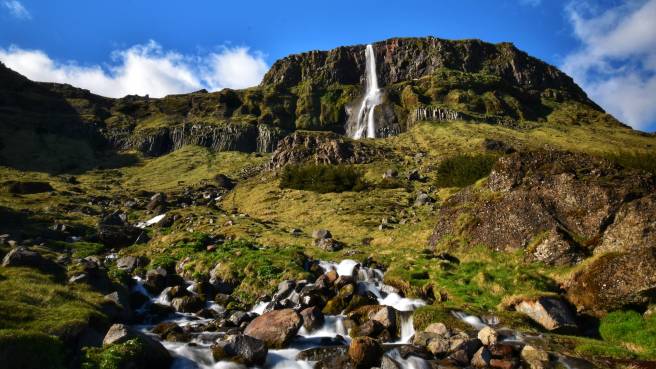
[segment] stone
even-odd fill
[[[528,316],[547,330],[562,333],[576,333],[578,330],[575,314],[567,303],[560,299],[548,297],[541,297],[535,300],[525,300],[521,301],[515,305],[515,310]]]
[[[348,355],[351,360],[358,369],[366,369],[380,365],[383,354],[383,350],[381,344],[375,339],[368,337],[357,337],[352,340],[348,350]]]
[[[519,367],[519,362],[515,359],[502,359],[492,358],[490,361],[490,367],[496,369],[515,369]]]
[[[154,326],[151,332],[158,335],[162,339],[167,341],[178,342],[188,342],[190,339],[190,335],[183,330],[179,325],[173,322],[164,322]]]
[[[128,273],[132,273],[136,268],[145,266],[148,263],[144,261],[142,257],[130,256],[125,256],[117,259],[116,264],[117,268],[127,271]]]
[[[166,196],[165,194],[160,192],[155,194],[151,197],[149,202],[146,206],[146,210],[153,211],[157,210],[158,213],[161,212],[166,205]]]
[[[432,323],[427,326],[424,330],[424,332],[432,333],[443,336],[448,336],[449,332],[448,329],[445,324],[439,322],[437,323]]]
[[[190,313],[194,313],[202,309],[204,305],[204,303],[202,299],[196,295],[191,295],[189,296],[185,296],[172,299],[171,304],[176,311],[179,312]]]
[[[144,364],[148,362],[148,367],[159,369],[168,369],[172,361],[172,357],[163,345],[152,338],[124,324],[115,324],[110,327],[103,340],[103,346],[106,347],[115,344],[120,344],[136,338],[144,345],[143,360]]]
[[[415,169],[411,171],[406,175],[406,179],[410,181],[419,181],[421,180],[421,176],[418,170]]]
[[[423,192],[422,192],[417,195],[417,196],[414,203],[415,206],[420,206],[433,203],[436,201],[432,197],[427,194]]]
[[[340,242],[334,239],[330,238],[325,238],[323,239],[319,239],[315,241],[315,246],[325,251],[333,252],[341,250],[343,246]]]
[[[384,306],[376,313],[371,318],[371,320],[379,322],[384,328],[394,335],[396,335],[398,329],[397,322],[397,310],[392,307]]]
[[[167,285],[167,273],[165,269],[159,267],[156,269],[147,270],[144,286],[151,294],[156,295],[162,292]]]
[[[24,247],[21,246],[14,248],[7,253],[3,259],[2,264],[3,267],[22,267],[41,268],[46,261],[38,252],[31,251]]]
[[[601,254],[611,252],[627,252],[638,251],[644,248],[653,248],[656,243],[656,194],[652,194],[627,203],[622,206],[617,213],[613,222],[605,231],[601,245],[594,249],[594,254]]]
[[[534,346],[529,345],[525,345],[521,352],[520,356],[524,362],[528,365],[528,369],[544,369],[548,367],[549,361],[549,354],[545,351]]]
[[[218,342],[211,347],[213,357],[215,361],[228,360],[249,366],[256,365],[263,365],[266,360],[268,349],[264,342],[256,338],[245,335],[232,335],[227,340]]]
[[[492,328],[488,326],[486,326],[479,331],[477,335],[478,338],[484,346],[490,346],[496,344],[498,336],[498,333]]]
[[[387,355],[383,355],[382,359],[381,360],[380,369],[403,369],[403,367],[398,362]]]
[[[324,316],[321,310],[318,306],[314,306],[303,309],[300,313],[303,320],[303,327],[309,332],[319,328],[323,325],[324,321]]]
[[[645,308],[651,303],[655,302],[653,292],[656,288],[656,248],[650,248],[621,253],[611,253],[600,256],[580,270],[574,273],[570,279],[564,283],[567,299],[576,306],[578,310],[602,317],[607,312],[629,307],[634,308],[638,307]]]
[[[485,347],[481,347],[474,355],[472,359],[471,360],[471,365],[475,367],[476,368],[487,368],[489,365],[492,358],[490,351]]]
[[[282,309],[265,313],[251,321],[249,325],[245,328],[244,334],[261,340],[270,348],[283,348],[296,334],[300,328],[303,322],[301,317],[298,313],[291,309]]]
[[[128,224],[126,214],[120,211],[116,211],[106,216],[97,224],[97,236],[99,241],[108,247],[117,248],[128,246],[137,243],[144,243],[148,242],[148,238],[143,229]]]
[[[325,229],[319,229],[314,231],[313,230],[312,236],[314,240],[319,240],[332,238],[332,235],[330,231]]]

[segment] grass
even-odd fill
[[[0,362],[5,369],[65,369],[64,348],[60,340],[53,336],[39,332],[23,330],[14,330],[0,329]]]
[[[437,168],[437,185],[441,187],[464,187],[473,184],[481,178],[488,176],[498,156],[490,154],[469,155],[465,154],[460,154],[448,158],[442,161]]]
[[[137,338],[118,344],[114,344],[104,348],[86,348],[84,351],[84,357],[81,365],[81,369],[119,369],[129,367],[128,364],[135,365],[139,367],[148,365],[144,352],[145,348],[143,343]]]
[[[355,168],[351,166],[329,165],[287,165],[281,173],[280,188],[286,188],[324,193],[352,191],[357,192],[365,189],[366,185],[362,179],[361,173]]]
[[[75,331],[81,326],[85,326],[93,319],[103,319],[103,315],[99,311],[99,305],[102,301],[102,296],[82,285],[68,285],[56,280],[54,276],[43,274],[33,269],[12,267],[0,269],[0,329],[34,331],[57,336],[63,336]]]

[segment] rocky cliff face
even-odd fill
[[[2,136],[4,140],[25,130],[77,138],[96,148],[108,146],[119,149],[136,149],[148,155],[160,155],[186,144],[199,144],[216,150],[273,151],[281,138],[294,130],[314,130],[344,133],[349,117],[353,118],[364,92],[365,74],[365,45],[358,45],[288,56],[276,62],[265,76],[260,86],[243,90],[202,91],[156,99],[134,96],[111,100],[68,85],[32,82],[0,64],[0,118],[4,123]],[[424,38],[395,38],[373,44],[379,83],[383,91],[383,103],[374,110],[380,136],[396,135],[420,120],[446,121],[458,119],[515,125],[525,122],[560,122],[618,124],[613,118],[604,114],[568,76],[551,66],[527,55],[510,44],[491,44],[476,40],[452,41],[428,37]]]

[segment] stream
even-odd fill
[[[143,280],[136,276],[134,290],[147,296],[149,300],[138,312],[145,316],[144,323],[133,326],[144,333],[152,335],[151,330],[158,324],[164,322],[172,322],[191,332],[188,342],[160,341],[171,354],[174,360],[170,369],[246,369],[245,365],[229,361],[215,361],[212,355],[211,346],[218,340],[224,337],[227,333],[207,329],[215,319],[189,313],[171,313],[164,319],[149,316],[146,312],[150,304],[171,306],[165,290],[157,296],[152,295],[143,287]],[[356,261],[347,259],[338,263],[322,261],[318,263],[325,273],[336,271],[339,276],[353,276],[358,291],[373,294],[380,305],[390,306],[397,310],[398,340],[382,344],[387,356],[395,360],[402,369],[431,369],[430,363],[417,356],[402,356],[398,348],[404,344],[410,344],[415,333],[413,325],[413,311],[419,307],[425,305],[424,300],[407,298],[400,295],[396,289],[383,283],[383,272],[379,269],[363,267]],[[323,325],[310,331],[303,326],[285,349],[269,349],[263,369],[313,369],[316,362],[297,359],[297,355],[305,350],[322,347],[346,346],[351,342],[345,323],[346,316],[342,314],[336,315],[325,315]],[[493,318],[484,319],[454,311],[455,316],[468,324],[474,329],[478,330],[489,325],[494,326],[498,324],[498,319]],[[247,313],[254,317],[264,313],[272,308],[271,302],[259,302]],[[226,313],[224,307],[211,300],[205,303],[205,310],[212,310],[218,314]],[[506,341],[521,343],[522,337],[518,334],[510,334]],[[575,369],[580,367],[564,360],[559,360],[565,368]],[[194,293],[194,283],[188,283],[187,290]],[[288,298],[292,301],[298,292],[294,290]]]

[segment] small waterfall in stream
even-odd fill
[[[395,289],[383,283],[383,272],[378,269],[364,267],[354,260],[344,260],[338,263],[321,261],[318,265],[327,273],[333,270],[340,276],[353,276],[360,290],[372,294],[380,305],[390,306],[398,311],[398,320],[399,340],[388,344],[388,354],[398,362],[402,369],[423,369],[429,367],[425,361],[417,357],[401,358],[395,347],[410,342],[414,334],[412,314],[416,308],[426,304],[423,300],[402,297]],[[142,324],[135,327],[148,335],[157,322],[172,322],[181,327],[185,327],[192,333],[189,343],[182,342],[160,341],[175,358],[170,369],[245,369],[246,366],[228,361],[214,362],[210,346],[224,334],[208,328],[213,320],[189,313],[174,313],[163,319],[151,319],[148,315]],[[297,355],[304,350],[314,348],[350,343],[349,330],[345,327],[346,314],[325,315],[323,325],[309,332],[303,326],[286,349],[269,350],[266,361],[263,367],[267,369],[313,369],[314,362],[297,359]],[[147,296],[152,304],[171,306],[171,301],[167,296],[168,288],[157,296],[150,294],[144,287],[144,281],[136,276],[133,290]],[[270,302],[260,302],[254,306],[249,313],[261,315],[270,309]],[[225,308],[209,300],[204,307],[219,312],[224,312]],[[193,282],[189,282],[187,290],[196,294]],[[139,311],[146,313],[147,305]]]
[[[376,125],[374,113],[375,107],[381,103],[382,96],[378,84],[375,55],[372,45],[368,44],[365,51],[366,61],[366,91],[358,111],[357,119],[354,127],[349,127],[349,136],[355,139],[360,139],[365,137],[372,138],[376,138]]]

